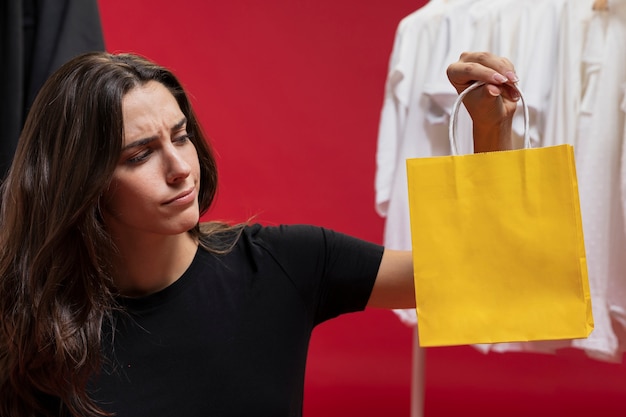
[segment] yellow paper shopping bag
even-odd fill
[[[528,110],[522,98],[525,115],[526,132],[524,149],[464,155],[408,159],[407,164],[411,229],[419,339],[421,347],[521,341],[569,339],[587,337],[593,329],[593,323],[573,148],[567,145],[531,149],[528,134]],[[463,93],[455,104],[451,118],[450,139],[453,153],[456,149],[453,125]]]

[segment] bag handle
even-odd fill
[[[451,149],[451,155],[458,155],[458,150],[456,144],[455,134],[456,134],[457,121],[459,108],[466,94],[475,89],[485,84],[484,82],[475,82],[459,94],[453,106],[449,123],[449,138]],[[518,88],[523,108],[524,116],[524,148],[531,148],[529,129],[529,110],[522,93]]]

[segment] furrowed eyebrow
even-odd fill
[[[132,142],[126,145],[122,148],[122,151],[128,150],[128,149],[136,147],[140,147],[145,145],[153,141],[158,139],[158,136],[153,136],[141,139]]]
[[[174,131],[181,129],[184,125],[185,126],[187,122],[187,118],[185,117],[183,117],[180,121],[173,126],[171,130]]]
[[[121,150],[124,151],[131,148],[143,146],[153,141],[158,139],[157,135],[148,137],[136,140],[126,145]],[[187,122],[187,118],[183,117],[180,121],[175,124],[171,129],[172,132],[179,130],[184,126],[185,126]]]

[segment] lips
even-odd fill
[[[164,205],[177,204],[185,204],[195,199],[195,187],[192,187],[178,194],[174,197],[168,200],[163,203]]]

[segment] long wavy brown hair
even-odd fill
[[[11,168],[1,186],[0,215],[0,417],[58,416],[97,416],[106,415],[90,398],[86,388],[90,378],[100,370],[102,328],[117,307],[110,258],[115,248],[99,214],[99,199],[108,186],[119,158],[123,139],[122,99],[130,90],[151,80],[160,82],[171,91],[188,121],[188,131],[197,150],[201,169],[199,201],[201,214],[208,210],[216,193],[217,175],[215,159],[180,82],[170,71],[144,58],[131,54],[112,54],[97,52],[78,56],[56,71],[43,86],[30,111],[20,138]],[[238,230],[223,223],[211,223],[190,231],[205,249],[216,252],[228,251]]]

